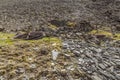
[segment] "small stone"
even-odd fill
[[[102,49],[97,49],[95,50],[99,53],[102,52]]]
[[[28,58],[28,60],[32,61],[33,59],[32,58]]]
[[[19,68],[15,71],[18,73],[24,73],[25,71],[25,69],[23,68]]]
[[[4,80],[6,79],[2,76],[0,76],[0,80]]]
[[[85,52],[83,51],[85,50],[80,50],[81,53]]]
[[[40,50],[40,54],[45,55],[47,55],[49,53],[48,49],[44,48]]]
[[[81,57],[79,60],[79,64],[84,64],[84,61]]]
[[[104,80],[102,79],[96,75],[94,75],[93,77],[92,75],[92,80]]]
[[[32,68],[36,68],[36,64],[31,64],[30,67]]]
[[[76,56],[80,56],[80,52],[76,50],[73,51],[73,52]]]
[[[35,49],[33,50],[39,51],[39,47],[36,47],[32,49]]]
[[[116,78],[119,79],[120,79],[120,74],[116,74]]]
[[[114,55],[114,58],[119,59],[120,57],[116,55]]]
[[[27,75],[23,75],[25,76],[21,79],[24,80],[29,80],[29,77]]]
[[[59,53],[61,53],[56,50],[52,50],[52,56],[53,60],[56,60],[58,56]]]
[[[69,66],[68,65],[67,69],[73,71],[75,68],[74,69],[73,65]]]
[[[105,69],[106,67],[105,68],[104,64],[99,64],[99,66],[100,68]]]
[[[70,57],[70,55],[69,54],[65,54],[65,56]]]
[[[52,46],[56,46],[58,44],[54,43],[53,42]]]
[[[65,49],[66,49],[70,46],[68,44],[64,42],[64,43],[61,44],[63,45],[62,48]]]
[[[101,74],[114,80],[115,76],[111,74],[108,72],[101,70],[98,71],[101,73]]]
[[[51,63],[52,66],[56,65],[54,64],[56,63]]]
[[[108,70],[112,72],[114,71],[114,66],[111,66]]]

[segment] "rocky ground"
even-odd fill
[[[65,52],[67,56],[71,56],[68,54],[67,53],[68,50],[69,52],[74,54],[75,56],[72,58],[74,63],[76,63],[79,69],[81,69],[87,73],[91,78],[93,80],[118,80],[120,79],[119,72],[119,61],[120,55],[119,57],[120,52],[120,48],[111,46],[111,45],[106,42],[104,46],[102,47],[91,44],[86,44],[86,42],[77,40],[66,40],[63,44],[64,46],[62,47],[66,50],[63,51]]]
[[[21,0],[0,0],[0,58],[0,80],[119,80],[120,78],[120,32],[120,8],[120,1],[118,0],[60,0]]]

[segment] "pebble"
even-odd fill
[[[96,80],[103,80],[101,78],[96,75],[95,75],[91,77],[93,78],[91,79]]]
[[[65,49],[69,48],[69,47],[68,43],[63,42],[62,45],[63,45],[62,48]]]
[[[61,53],[56,50],[52,50],[52,56],[53,60],[56,60],[58,56],[59,53]]]
[[[99,64],[99,67],[103,69],[103,70],[106,69],[105,65],[103,64]]]
[[[0,80],[4,80],[6,79],[2,76],[0,76]]]
[[[30,67],[34,69],[35,67],[36,69],[36,64],[31,64]]]
[[[15,71],[18,73],[24,73],[25,71],[25,69],[23,68],[19,68]]]

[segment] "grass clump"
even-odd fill
[[[93,31],[89,32],[89,34],[98,35],[105,35],[105,36],[116,40],[120,40],[120,33],[117,33],[113,34],[112,32],[103,30],[91,30]]]
[[[66,26],[73,27],[77,24],[75,22],[71,22],[69,20],[66,24],[68,25]]]
[[[55,30],[58,28],[56,25],[54,25],[50,24],[49,27],[50,29]]]
[[[108,37],[112,37],[114,35],[112,33],[107,31],[101,30],[93,30],[89,33],[91,34],[100,35],[104,35]]]
[[[10,33],[4,33],[0,32],[0,45],[9,45],[20,44],[24,43],[22,44],[27,43],[28,43],[32,44],[30,43],[35,44],[50,44],[57,43],[55,44],[60,45],[61,41],[61,40],[55,37],[45,37],[41,39],[35,40],[25,40],[17,39],[13,39],[15,35],[16,34]]]
[[[120,33],[116,33],[114,36],[114,39],[119,40],[120,40]]]
[[[14,35],[13,33],[6,33],[0,32],[0,45],[8,45],[13,43],[13,39]]]

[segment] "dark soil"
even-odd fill
[[[54,23],[58,26],[60,25],[64,27],[65,23],[64,21],[74,21],[77,23],[82,21],[83,20],[87,21],[88,22],[93,25],[110,26],[114,26],[114,28],[116,28],[115,26],[120,26],[120,5],[119,6],[120,2],[119,0],[81,0],[74,1],[72,0],[53,0],[49,1],[39,0],[12,0],[14,1],[6,0],[1,0],[0,3],[0,26],[4,27],[5,29],[5,31],[15,31],[22,30],[26,31],[31,29],[32,30],[38,30],[42,27],[48,27],[48,23]],[[56,18],[57,20],[61,20],[61,23],[55,23],[55,22]],[[118,30],[118,27],[117,28]]]

